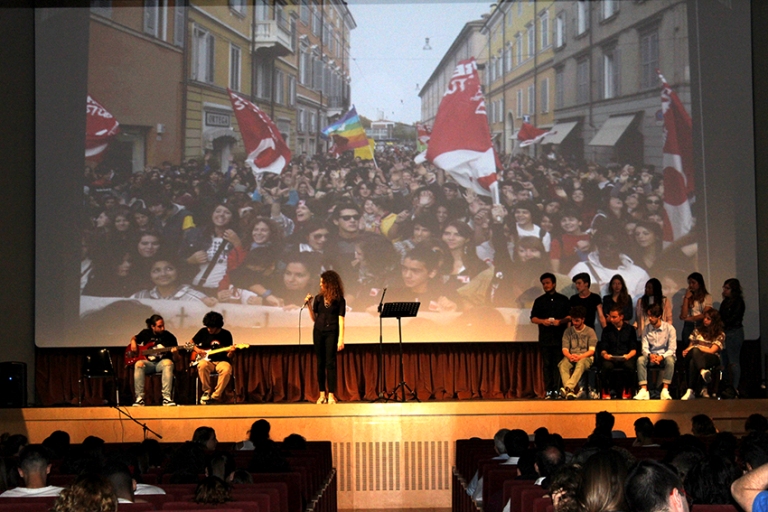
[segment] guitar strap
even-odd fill
[[[210,262],[209,262],[207,267],[196,286],[201,289],[203,288],[208,278],[216,264],[220,256],[224,251],[229,244],[229,241],[222,240],[222,241]]]

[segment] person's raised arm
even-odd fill
[[[344,348],[345,321],[344,316],[339,316],[339,335],[337,347],[337,351],[342,351]]]
[[[734,499],[745,512],[752,512],[753,508],[753,504],[759,493],[765,490],[768,485],[768,464],[764,464],[734,481],[731,486],[731,493]]]

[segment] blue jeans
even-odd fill
[[[147,360],[139,361],[135,364],[134,371],[134,383],[135,399],[144,398],[145,390],[145,376],[157,373],[162,373],[162,393],[163,399],[170,401],[171,397],[174,363],[172,359],[162,359],[155,362]]]
[[[651,364],[649,356],[641,355],[637,361],[637,367],[638,383],[640,386],[647,385],[647,380],[648,366],[660,367],[663,368],[662,379],[663,384],[670,384],[674,374],[675,362],[675,358],[672,356],[665,357],[660,364]]]
[[[740,353],[744,340],[744,330],[741,326],[740,328],[725,331],[725,350],[721,352],[723,371],[730,368],[731,378],[731,384],[734,389],[738,390],[740,381],[740,375],[741,371],[740,364]]]

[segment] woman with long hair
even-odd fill
[[[740,353],[744,340],[743,318],[745,311],[745,305],[740,281],[735,278],[729,278],[724,282],[722,292],[723,299],[719,311],[723,324],[725,335],[725,349],[722,353],[723,367],[730,376],[730,390],[735,396],[739,396],[740,372]]]
[[[468,283],[478,274],[487,267],[477,256],[473,230],[466,223],[459,221],[451,221],[446,226],[442,234],[442,239],[449,248],[452,259],[452,264],[448,283],[454,290]]]
[[[624,278],[620,274],[616,274],[610,279],[609,289],[610,293],[602,298],[603,311],[608,312],[615,306],[621,307],[623,312],[625,322],[631,323],[633,312],[632,300],[629,294]]]
[[[709,397],[707,388],[701,384],[709,384],[712,378],[710,369],[718,364],[720,360],[719,354],[724,348],[725,337],[722,320],[718,311],[711,308],[703,313],[702,326],[695,328],[689,337],[689,345],[682,353],[688,368],[688,388],[681,400],[689,400],[695,398],[697,394],[705,398]]]
[[[656,278],[652,278],[646,282],[644,295],[637,300],[635,315],[637,333],[641,336],[645,327],[648,323],[647,311],[653,304],[661,304],[663,312],[662,320],[670,324],[673,322],[672,311],[672,301],[667,299],[663,294],[663,290],[661,282]]]
[[[663,244],[662,228],[658,224],[653,222],[642,221],[637,223],[633,231],[632,235],[634,242],[634,262],[645,270],[650,270],[654,265],[662,252]]]
[[[688,339],[695,328],[701,327],[705,312],[712,309],[713,300],[711,295],[708,292],[702,274],[695,272],[687,276],[688,288],[683,299],[683,303],[681,307],[680,319],[684,321],[681,339],[684,343]]]
[[[337,379],[336,352],[344,349],[344,320],[346,309],[343,284],[339,274],[331,270],[322,273],[320,277],[320,292],[313,298],[311,294],[306,295],[306,303],[312,302],[309,315],[314,323],[313,338],[317,363],[317,377],[320,394],[317,404],[334,404],[338,402],[335,395]]]
[[[219,204],[214,208],[206,227],[199,229],[195,228],[187,230],[184,236],[184,243],[181,251],[181,255],[189,266],[197,271],[191,283],[198,289],[213,297],[218,296],[219,284],[227,274],[229,268],[228,259],[231,252],[242,247],[242,242],[235,230],[238,225],[238,210],[227,204]]]
[[[627,510],[624,495],[624,485],[628,472],[626,459],[617,451],[611,450],[602,450],[589,457],[583,467],[581,485],[577,493],[577,498],[583,512],[618,512]]]

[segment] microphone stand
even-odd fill
[[[144,423],[142,423],[133,417],[127,411],[123,411],[119,406],[111,406],[121,414],[125,416],[132,421],[138,425],[143,428],[143,438],[147,440],[147,433],[149,432],[155,435],[159,439],[164,438],[159,434],[150,428]]]
[[[383,302],[387,289],[385,286],[378,307],[380,330],[379,343],[379,375],[377,379],[378,397],[368,403],[375,403],[382,399],[386,404],[390,399],[388,393],[385,393],[386,381],[384,372],[383,353],[383,335],[382,314]]]

